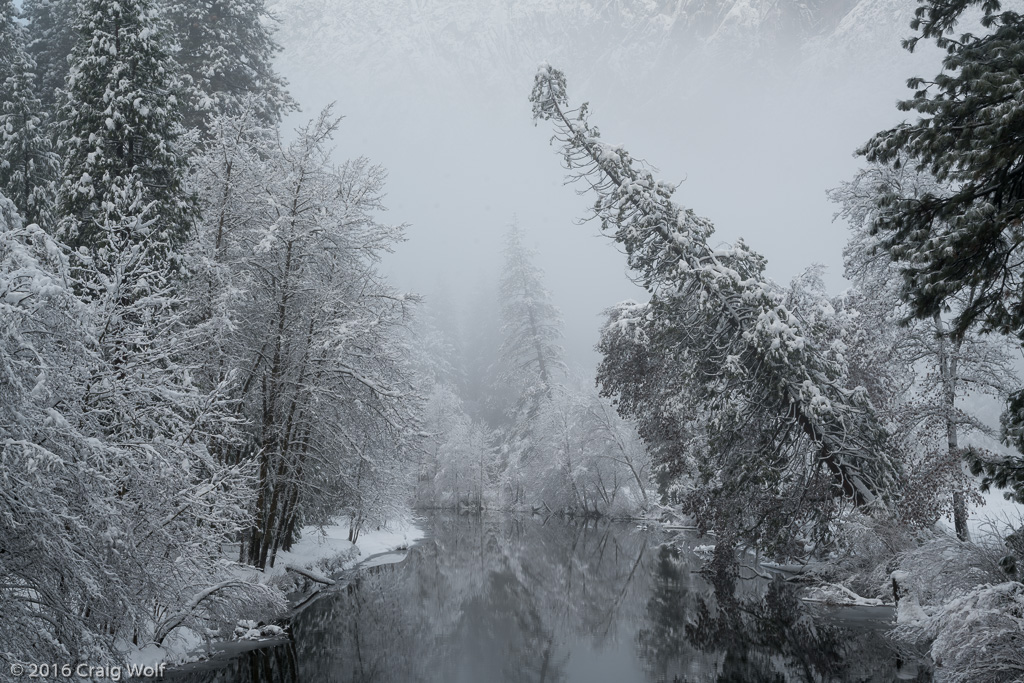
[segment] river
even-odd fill
[[[631,524],[602,521],[588,523],[504,515],[466,516],[437,513],[422,518],[427,537],[413,548],[404,562],[361,577],[351,588],[329,592],[302,611],[292,623],[292,642],[251,652],[215,669],[180,673],[171,679],[183,683],[513,683],[692,683],[822,681],[857,682],[931,679],[926,670],[902,661],[883,636],[893,617],[888,608],[850,608],[839,610],[805,605],[781,582],[749,577],[750,571],[712,580],[695,548],[708,541],[692,538],[667,547],[665,532]]]

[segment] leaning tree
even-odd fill
[[[545,64],[537,73],[531,98],[535,120],[552,121],[569,175],[597,196],[593,211],[602,228],[624,247],[629,265],[651,296],[649,303],[619,308],[604,329],[602,344],[606,354],[599,379],[605,392],[617,398],[620,411],[638,419],[647,439],[672,431],[685,441],[682,448],[658,450],[675,458],[691,458],[694,467],[676,472],[696,485],[684,486],[683,506],[728,539],[749,541],[786,552],[814,546],[845,501],[859,508],[876,509],[886,506],[896,492],[900,478],[899,462],[863,388],[847,386],[844,361],[837,345],[818,342],[798,313],[784,306],[781,293],[764,276],[765,259],[742,244],[719,250],[708,245],[714,226],[671,200],[676,186],[656,179],[650,170],[622,147],[605,143],[589,120],[588,106],[569,108],[564,74]]]

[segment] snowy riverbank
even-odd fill
[[[355,569],[371,558],[397,550],[405,550],[414,542],[423,538],[423,531],[410,519],[402,519],[378,527],[374,526],[361,532],[355,544],[348,540],[349,529],[348,520],[338,520],[335,524],[321,528],[313,526],[304,528],[301,539],[287,552],[279,552],[273,567],[262,572],[254,567],[249,570],[252,575],[262,575],[268,579],[285,574],[287,566],[315,570],[317,565],[347,556],[347,560],[339,564],[338,569]],[[395,554],[397,562],[403,558],[400,554]]]
[[[347,519],[339,519],[333,524],[323,527],[314,526],[304,527],[299,541],[288,551],[279,552],[273,566],[262,571],[250,566],[239,566],[234,570],[235,579],[281,587],[289,596],[289,608],[307,599],[320,589],[292,590],[287,575],[299,575],[288,571],[288,567],[306,571],[313,575],[329,577],[361,569],[400,562],[405,559],[409,546],[424,537],[424,531],[409,517],[364,530],[353,544],[348,540],[349,526]],[[259,645],[258,641],[272,642],[286,636],[276,627],[265,628],[262,634],[256,623],[242,620],[240,629],[234,634],[201,634],[187,628],[180,628],[169,636],[161,647],[151,644],[144,647],[133,647],[126,654],[127,663],[148,666],[164,663],[174,666],[200,661],[218,653],[236,653]]]

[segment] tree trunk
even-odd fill
[[[935,313],[934,319],[939,340],[939,369],[943,387],[943,397],[945,412],[945,423],[948,453],[959,461],[960,457],[957,426],[954,420],[958,373],[958,353],[961,345],[958,341],[953,343],[953,353],[951,353],[947,342],[946,330],[940,313]],[[962,541],[970,541],[970,536],[967,521],[967,509],[965,497],[961,491],[955,489],[953,496],[954,528],[958,539]]]

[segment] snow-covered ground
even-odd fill
[[[279,552],[273,568],[268,567],[264,574],[269,577],[284,573],[286,565],[312,569],[320,561],[334,558],[351,551],[354,545],[356,550],[353,560],[345,563],[344,568],[350,568],[359,565],[368,558],[388,552],[394,563],[404,559],[404,553],[393,553],[392,551],[406,549],[414,542],[423,538],[423,533],[411,519],[398,520],[379,527],[375,525],[363,530],[355,544],[348,542],[349,524],[347,519],[338,519],[335,524],[322,528],[313,526],[303,528],[300,541],[287,552]],[[374,565],[386,563],[374,560]]]
[[[335,569],[365,568],[401,562],[406,556],[406,550],[415,542],[425,537],[423,531],[410,519],[402,519],[379,526],[374,525],[363,531],[354,544],[348,540],[349,526],[348,519],[342,518],[325,527],[310,526],[302,528],[301,539],[289,552],[279,552],[273,567],[262,571],[253,567],[239,566],[235,573],[238,578],[266,584],[285,574],[289,566],[309,570],[312,575],[323,574],[318,568],[326,561]],[[162,663],[179,664],[201,660],[211,641],[187,628],[178,628],[166,639],[162,648],[152,644],[141,647],[132,646],[126,649],[126,662],[133,665],[156,666]],[[237,555],[237,547],[229,555]]]

